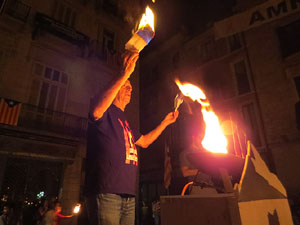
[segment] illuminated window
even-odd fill
[[[68,80],[68,75],[60,71],[36,62],[33,69],[33,80],[31,86],[31,90],[29,98],[29,103],[34,105],[38,105],[40,109],[41,108],[46,108],[48,109],[62,112],[64,109],[66,95]]]

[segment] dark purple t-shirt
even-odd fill
[[[87,195],[91,194],[108,193],[123,194],[136,195],[136,181],[138,161],[138,156],[137,149],[134,143],[140,138],[141,134],[130,129],[129,125],[122,110],[112,104],[103,115],[103,117],[96,121],[90,121],[88,127],[87,147],[86,168],[85,192]]]

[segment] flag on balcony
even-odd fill
[[[167,143],[165,145],[165,153],[164,170],[164,186],[167,190],[171,182],[171,174],[172,170],[170,154],[169,147]]]
[[[13,100],[2,98],[0,98],[0,123],[12,125],[17,125],[20,111],[21,107],[21,103]]]

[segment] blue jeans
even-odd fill
[[[105,194],[100,194],[86,197],[86,203],[90,225],[134,225],[135,221],[135,197],[121,197],[120,195],[107,193]]]

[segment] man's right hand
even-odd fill
[[[136,62],[137,61],[139,57],[139,53],[138,52],[126,51],[123,55],[123,75],[127,75],[129,77],[131,75],[135,68]]]

